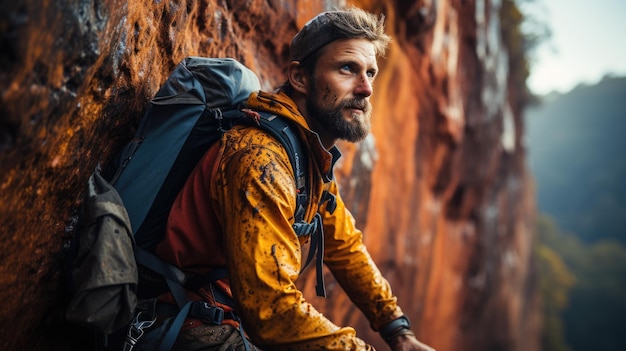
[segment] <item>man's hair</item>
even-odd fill
[[[372,42],[377,56],[383,56],[387,48],[390,38],[384,31],[384,15],[377,16],[355,7],[342,10],[323,12],[308,22],[293,38],[290,47],[290,61],[298,61],[303,69],[307,74],[312,75],[316,64],[325,47],[332,42],[343,39],[366,39]],[[291,88],[288,81],[280,88],[290,94]]]

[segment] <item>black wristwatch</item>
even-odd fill
[[[380,334],[385,341],[389,342],[391,338],[395,335],[397,331],[405,329],[407,330],[410,329],[410,322],[406,316],[401,317],[394,320],[389,323],[379,331]]]

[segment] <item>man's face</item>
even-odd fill
[[[324,140],[332,140],[341,139],[353,142],[361,141],[367,136],[371,127],[371,106],[369,98],[373,91],[372,84],[378,70],[374,45],[366,39],[345,39],[332,42],[326,46],[316,65],[310,84],[306,104],[311,126],[320,136]]]

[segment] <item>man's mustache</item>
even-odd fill
[[[342,105],[343,108],[356,109],[362,110],[363,112],[367,112],[370,110],[371,106],[367,100],[363,98],[351,98],[353,99],[348,99],[343,101],[341,105]]]

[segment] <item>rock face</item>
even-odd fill
[[[502,38],[500,8],[511,1],[481,0],[469,1],[441,0],[437,1],[363,0],[354,3],[373,12],[386,14],[388,31],[394,39],[384,60],[372,100],[375,111],[372,136],[360,145],[341,144],[344,155],[337,174],[345,198],[364,233],[370,252],[393,286],[419,337],[441,351],[466,350],[539,350],[539,320],[532,259],[534,198],[525,163],[521,112],[523,87],[515,81],[515,61]],[[63,322],[62,246],[69,239],[65,229],[73,210],[77,209],[85,180],[98,163],[106,163],[133,132],[148,101],[176,64],[188,55],[235,57],[257,72],[266,90],[281,84],[290,39],[305,22],[320,11],[337,4],[331,1],[275,0],[120,1],[116,0],[89,1],[83,0],[37,1],[7,1],[0,5],[0,250],[0,338],[5,350],[63,350],[88,348],[78,332]],[[329,298],[316,299],[310,279],[302,283],[308,298],[339,325],[355,325],[359,335],[383,351],[386,347],[335,283],[328,277]]]

